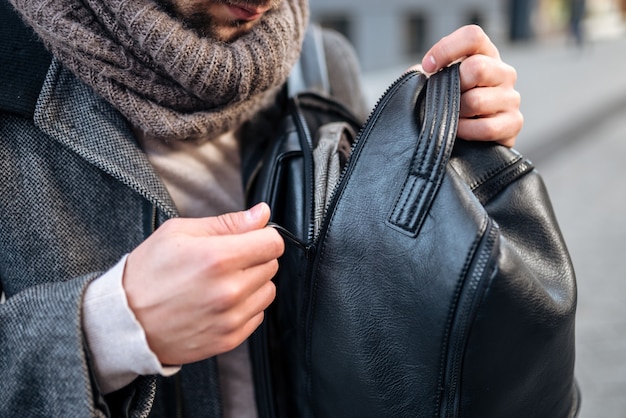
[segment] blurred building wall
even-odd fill
[[[357,50],[363,70],[367,71],[416,62],[431,45],[460,26],[471,23],[479,24],[497,45],[513,42],[526,42],[566,32],[568,28],[568,9],[570,0],[310,0],[311,19],[325,26],[334,28],[348,37]],[[586,0],[586,6],[597,21],[610,19],[623,21],[621,10],[626,9],[626,0]],[[600,24],[596,26],[606,28],[606,24]]]
[[[501,0],[315,0],[310,0],[311,19],[338,30],[348,37],[357,49],[364,70],[368,70],[396,65],[405,61],[409,62],[414,60],[436,41],[460,26],[470,23],[478,23],[493,36],[500,37],[504,28],[502,18],[505,12]]]

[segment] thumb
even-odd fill
[[[263,228],[267,225],[270,217],[270,209],[268,205],[262,202],[245,211],[235,212],[224,214],[210,219],[211,223],[210,228],[214,234],[218,235],[239,234]]]

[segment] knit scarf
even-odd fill
[[[308,0],[283,0],[277,8],[268,12],[250,32],[229,43],[201,36],[165,11],[157,0],[10,0],[55,56],[67,67],[124,115],[135,129],[142,131],[147,136],[169,140],[190,139],[216,135],[235,128],[268,103],[286,79],[299,54],[308,15]]]

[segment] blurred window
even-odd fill
[[[322,16],[318,19],[318,23],[323,27],[335,30],[345,36],[349,40],[353,43],[352,32],[352,27],[350,19],[346,15],[335,14],[329,15]]]
[[[466,15],[466,24],[475,24],[481,26],[483,26],[484,22],[483,15],[480,10],[470,10]]]
[[[409,57],[420,55],[425,52],[427,47],[426,43],[427,31],[427,20],[425,14],[411,12],[405,22],[405,38],[406,52]]]

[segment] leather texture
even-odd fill
[[[407,72],[388,89],[359,133],[351,155],[322,220],[320,233],[312,235],[312,172],[310,132],[318,127],[298,96],[292,103],[292,112],[254,184],[251,202],[266,200],[273,209],[273,220],[291,234],[277,277],[277,296],[253,342],[261,417],[520,417],[572,417],[578,414],[579,396],[574,377],[574,327],[576,304],[575,274],[543,181],[531,163],[514,150],[493,144],[456,141],[460,94],[458,65],[427,78],[419,72]]]

